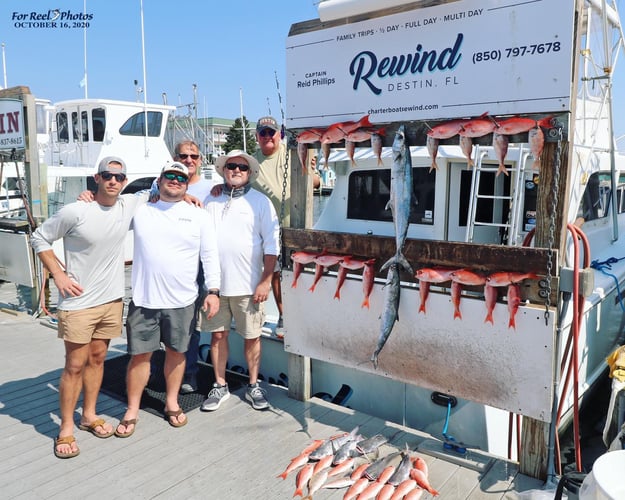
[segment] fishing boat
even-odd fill
[[[624,40],[615,1],[560,2],[555,0],[509,5],[496,0],[415,3],[372,12],[340,10],[358,4],[344,1],[336,16],[293,24],[287,42],[287,128],[295,140],[302,131],[356,123],[365,112],[374,126],[386,128],[379,150],[367,141],[357,144],[354,166],[338,140],[328,161],[336,174],[333,192],[315,227],[283,229],[284,350],[288,361],[276,355],[262,364],[271,379],[288,365],[289,389],[296,398],[312,393],[334,395],[342,385],[350,387],[349,406],[441,437],[441,452],[455,453],[457,442],[518,460],[523,473],[545,479],[556,474],[558,431],[572,423],[579,443],[579,405],[606,369],[605,357],[623,341],[625,318],[621,292],[625,279],[625,256],[620,243],[625,227],[625,158],[615,151],[612,130],[611,74]],[[388,206],[398,186],[394,176],[398,155],[392,146],[399,134],[408,146],[413,192],[406,214],[391,213]],[[401,251],[415,272],[400,271],[397,320],[383,333],[391,279],[382,265]],[[340,285],[340,259],[299,266],[290,258],[296,252],[376,262],[371,284],[363,270],[350,270]],[[417,271],[435,268],[455,272],[455,280],[427,282]],[[406,239],[397,240],[397,217],[408,217]],[[481,284],[461,281],[465,270],[482,278]],[[497,282],[498,273],[526,277]],[[470,150],[460,145],[460,136],[470,136]],[[493,140],[505,134],[506,150]],[[483,286],[487,278],[496,283],[494,291]],[[447,138],[441,131],[462,124]],[[320,3],[327,10],[332,1]]]

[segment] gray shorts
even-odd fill
[[[220,307],[217,315],[208,321],[204,315],[202,318],[202,330],[210,332],[229,331],[233,318],[236,331],[245,339],[254,339],[260,337],[265,319],[265,313],[264,302],[254,303],[252,295],[240,296],[220,297]]]
[[[165,346],[177,352],[183,353],[187,351],[191,334],[195,330],[196,322],[196,304],[194,303],[182,308],[166,309],[151,309],[135,306],[132,300],[129,305],[126,324],[128,344],[128,353],[132,355],[142,354],[159,350],[161,341]]]

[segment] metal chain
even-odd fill
[[[545,282],[542,286],[545,300],[545,314],[544,312],[545,323],[547,326],[549,319],[549,311],[551,304],[551,287],[553,264],[552,265],[553,253],[553,249],[555,237],[556,213],[558,202],[559,183],[560,175],[563,136],[563,130],[562,126],[558,126],[556,133],[558,138],[554,162],[554,171],[551,196],[551,201],[550,220],[548,242],[547,265]]]
[[[282,236],[283,225],[285,217],[286,211],[286,194],[288,177],[289,163],[289,154],[290,150],[288,146],[288,139],[287,141],[285,159],[285,163],[283,171],[282,193],[281,204],[279,219],[279,247],[281,255],[278,261],[279,268],[280,274],[280,279],[282,279],[282,265],[283,251]]]

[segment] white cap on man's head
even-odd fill
[[[169,163],[164,166],[161,172],[161,176],[162,175],[168,172],[171,172],[183,175],[188,178],[189,176],[189,172],[187,166],[179,162],[172,162],[174,163]]]

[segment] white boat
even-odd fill
[[[337,266],[324,274],[312,293],[315,265],[306,267],[294,288],[292,264],[287,257],[283,274],[285,350],[292,355],[311,357],[311,368],[288,376],[300,388],[310,376],[311,392],[334,394],[344,383],[352,388],[348,406],[440,436],[443,451],[459,441],[499,455],[520,459],[522,472],[541,478],[554,475],[556,429],[577,421],[578,404],[606,369],[605,357],[623,341],[625,319],[621,292],[625,284],[625,252],[621,243],[625,229],[625,158],[615,151],[612,135],[611,68],[624,44],[616,2],[546,2],[513,6],[462,0],[433,2],[324,22],[313,20],[293,25],[287,43],[287,126],[294,135],[310,128],[324,128],[338,121],[358,120],[362,109],[385,109],[386,100],[372,105],[370,89],[386,90],[406,84],[388,70],[383,80],[373,69],[359,83],[353,78],[367,62],[375,59],[385,71],[413,51],[417,40],[428,39],[428,50],[444,37],[464,33],[464,56],[501,58],[494,71],[485,69],[484,84],[464,88],[469,95],[459,115],[452,104],[457,95],[447,91],[442,95],[422,90],[445,85],[454,73],[409,76],[421,86],[415,95],[405,90],[386,115],[369,114],[374,125],[387,127],[381,166],[369,147],[357,148],[354,169],[339,143],[329,159],[337,178],[329,202],[313,230],[284,229],[285,256],[295,251],[326,252],[377,260],[379,266],[395,252],[393,219],[386,207],[390,192],[391,143],[399,126],[404,125],[412,159],[415,198],[404,252],[414,269],[429,267],[468,268],[486,276],[499,271],[536,273],[537,279],[524,280],[514,329],[504,288],[500,291],[491,322],[487,322],[483,287],[467,287],[461,298],[462,319],[456,319],[449,283],[431,286],[426,313],[419,313],[421,283],[413,276],[402,273],[399,318],[381,352],[377,369],[370,361],[380,330],[386,272],[377,272],[369,309],[363,307],[363,282],[360,270],[349,274],[336,300]],[[515,117],[551,118],[543,153],[536,165],[528,132],[512,135],[504,161],[509,175],[496,175],[498,163],[491,132],[473,140],[472,170],[455,137],[440,141],[435,172],[428,173],[432,160],[425,145],[428,128],[459,118],[474,118],[487,111],[497,120]],[[543,54],[540,68],[551,67],[546,73],[519,55],[523,50]],[[448,104],[405,112],[404,102]],[[401,44],[410,28],[424,29],[438,18],[437,31],[418,31]],[[269,365],[266,375],[275,379],[284,365],[276,362],[276,374]],[[499,93],[506,77],[517,83]],[[529,33],[520,28],[525,20],[536,26]],[[480,29],[491,33],[487,41],[479,37]],[[468,22],[469,12],[483,20]],[[516,414],[524,420],[515,428]]]

